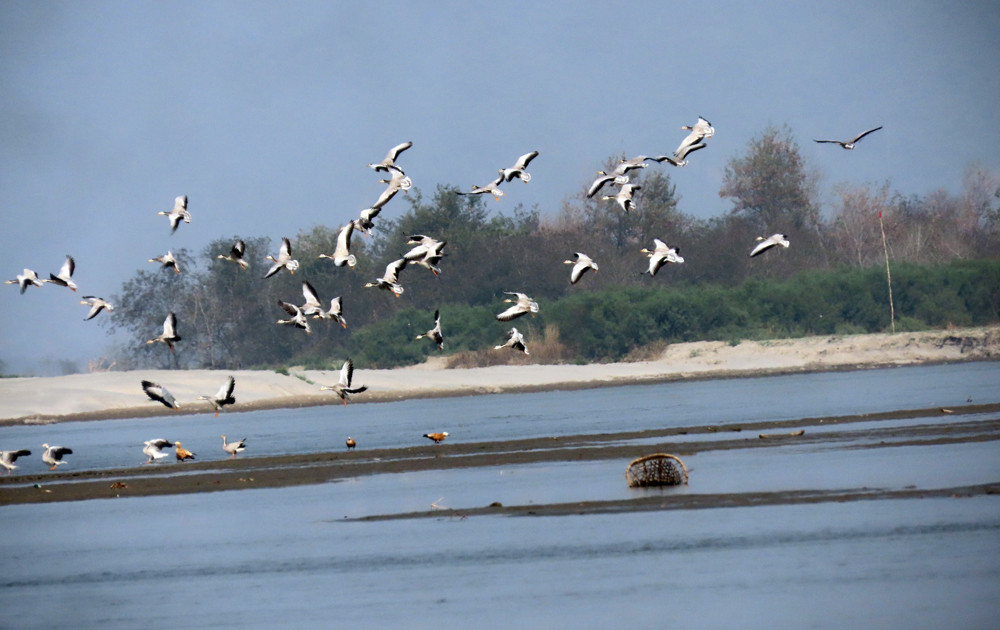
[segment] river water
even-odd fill
[[[585,461],[379,475],[311,486],[174,496],[0,507],[0,628],[189,628],[403,627],[408,628],[643,628],[681,626],[696,628],[996,628],[1000,605],[1000,496],[870,501],[544,517],[460,516],[462,509],[501,501],[504,505],[618,499],[660,493],[758,492],[803,489],[945,487],[1000,481],[1000,450],[994,441],[920,446],[856,449],[822,443],[729,451],[709,451],[691,458],[691,486],[665,491],[629,491],[623,480],[625,461]],[[655,385],[240,413],[1,428],[0,446],[56,442],[75,448],[67,466],[76,470],[137,465],[143,458],[136,445],[155,436],[182,440],[204,459],[222,458],[220,433],[249,438],[247,456],[340,449],[348,432],[365,448],[413,445],[429,430],[448,430],[451,440],[467,442],[827,416],[1000,401],[1000,363],[963,364]],[[430,503],[454,509],[437,518],[360,522],[349,518],[429,509]],[[24,462],[23,471],[37,472],[42,463]]]

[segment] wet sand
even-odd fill
[[[623,486],[625,466],[637,456],[663,451],[683,457],[710,451],[775,448],[790,444],[822,444],[832,446],[852,441],[850,448],[897,448],[911,446],[1000,440],[1000,420],[963,421],[963,415],[1000,412],[1000,403],[940,409],[905,410],[883,413],[718,426],[708,425],[596,435],[581,435],[528,440],[427,445],[404,448],[327,452],[267,457],[241,457],[223,461],[164,463],[122,469],[7,476],[0,477],[0,505],[171,495],[255,488],[276,488],[325,483],[368,475],[568,461],[621,460]],[[453,513],[439,510],[402,514],[368,515],[367,520],[496,514],[519,515],[557,515],[569,513],[701,508],[828,501],[841,501],[1000,493],[1000,482],[933,490],[915,488],[902,490],[859,489],[732,494],[670,494],[670,490],[637,492],[634,499],[523,506],[482,506]],[[859,431],[850,424],[940,416],[943,420],[909,427],[887,426]],[[823,432],[810,432],[816,425],[825,427]],[[642,439],[641,447],[629,442]],[[698,436],[712,437],[700,442]],[[830,429],[842,425],[844,430]]]

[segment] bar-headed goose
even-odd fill
[[[159,402],[171,409],[176,410],[180,408],[173,395],[164,387],[157,383],[142,379],[141,384],[143,390],[150,399],[154,401]]]
[[[504,344],[495,346],[494,349],[510,348],[514,350],[522,352],[527,356],[529,353],[524,342],[523,336],[515,327],[510,330],[508,339]]]
[[[852,150],[855,148],[855,144],[863,138],[868,135],[883,128],[884,127],[881,126],[865,131],[859,134],[852,139],[847,141],[829,140],[814,140],[814,142],[821,143],[830,143],[837,144],[847,150]]]
[[[234,396],[235,380],[233,376],[229,376],[227,380],[213,396],[198,396],[198,400],[205,400],[212,404],[215,410],[215,416],[218,417],[221,410],[224,406],[235,404],[236,400]]]
[[[352,387],[354,367],[352,360],[348,358],[344,363],[340,371],[338,382],[331,386],[324,386],[320,387],[321,391],[331,390],[342,400],[344,405],[346,406],[351,394],[363,392],[367,390],[367,386]]]
[[[596,272],[598,271],[598,265],[588,256],[580,252],[575,252],[575,260],[565,260],[563,263],[573,265],[571,272],[570,279],[571,284],[576,284],[587,270],[592,269]]]
[[[61,459],[66,455],[72,454],[74,452],[69,448],[58,446],[51,446],[47,443],[42,445],[43,450],[42,458],[45,463],[50,465],[50,470],[54,470],[60,465],[66,463]]]
[[[269,278],[276,274],[282,269],[287,269],[292,275],[299,267],[299,262],[292,258],[292,248],[288,237],[283,237],[278,256],[276,258],[270,255],[265,256],[267,260],[271,260],[273,263],[263,278]]]
[[[408,141],[391,148],[384,159],[378,163],[369,163],[368,166],[376,171],[387,171],[391,166],[395,166],[395,161],[402,152],[412,147],[412,142]]]
[[[434,312],[435,323],[434,327],[426,332],[418,335],[414,338],[417,339],[428,338],[435,342],[439,351],[443,351],[443,337],[441,325],[439,309]]]
[[[169,211],[161,211],[156,214],[160,215],[167,216],[171,226],[171,235],[175,232],[182,220],[186,223],[190,224],[191,220],[191,216],[187,209],[188,199],[186,195],[175,197],[174,207]]]
[[[241,269],[248,269],[249,264],[245,259],[245,242],[239,238],[232,247],[228,255],[217,255],[217,259],[227,260],[235,263],[239,265]]]
[[[35,271],[25,268],[21,274],[18,274],[14,280],[6,280],[4,284],[18,284],[20,287],[20,293],[23,294],[28,286],[42,287],[43,283],[38,277]]]
[[[539,151],[533,151],[519,157],[513,166],[503,169],[498,169],[505,182],[510,182],[516,177],[525,183],[531,182],[531,174],[526,171],[527,166],[533,159],[539,155]]]
[[[504,303],[513,303],[513,305],[506,310],[495,316],[498,321],[510,321],[526,314],[531,314],[532,316],[539,311],[539,305],[531,298],[524,293],[516,292],[503,292],[507,295],[513,295],[517,299],[512,299],[508,298],[503,300]]]
[[[790,244],[789,240],[783,234],[777,233],[767,237],[759,236],[756,238],[757,244],[749,254],[750,257],[754,257],[775,246],[780,245],[785,248],[788,248]]]
[[[69,288],[76,293],[78,286],[72,281],[72,276],[75,270],[75,261],[72,256],[67,255],[65,260],[58,274],[50,274],[50,278],[42,281],[55,284]]]
[[[147,344],[151,344],[161,342],[167,345],[172,353],[174,350],[174,344],[182,339],[177,333],[177,320],[176,316],[173,312],[169,312],[163,323],[163,331],[161,335],[153,339],[147,341]]]

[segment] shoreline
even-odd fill
[[[505,393],[525,393],[664,383],[678,381],[760,377],[802,373],[858,370],[1000,359],[1000,326],[887,334],[835,335],[764,341],[744,341],[735,345],[719,341],[671,344],[655,360],[577,365],[504,365],[476,368],[446,369],[444,357],[433,357],[423,364],[387,370],[367,370],[359,366],[355,369],[355,385],[366,384],[370,390],[352,397],[350,404]],[[20,377],[0,379],[0,426],[149,417],[173,414],[213,414],[212,406],[196,396],[213,394],[229,374],[235,375],[237,404],[222,413],[342,404],[337,397],[320,393],[319,386],[336,382],[339,371],[290,368],[287,375],[265,370],[144,370],[83,374],[55,377]],[[181,410],[171,410],[146,398],[138,383],[145,378],[166,386],[181,403]]]

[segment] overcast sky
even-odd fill
[[[196,253],[216,237],[267,235],[276,241],[318,224],[340,225],[372,203],[381,189],[367,163],[381,160],[388,148],[407,139],[415,144],[399,161],[416,185],[430,195],[437,184],[481,185],[523,153],[539,149],[530,185],[508,185],[509,195],[488,207],[509,211],[519,202],[551,216],[590,181],[609,156],[672,152],[699,114],[714,123],[716,135],[685,169],[671,169],[685,214],[717,217],[732,206],[718,195],[724,166],[769,124],[790,126],[810,167],[821,173],[821,199],[829,205],[835,183],[891,183],[895,191],[922,195],[941,188],[958,194],[965,168],[972,162],[1000,171],[1000,2],[974,2],[578,2],[473,3],[467,2],[0,2],[0,188],[3,192],[0,275],[10,280],[26,266],[47,277],[68,253],[76,256],[78,295],[50,284],[20,296],[16,287],[0,285],[0,358],[10,371],[35,369],[64,357],[80,364],[106,353],[112,340],[77,301],[81,294],[111,295],[151,257],[186,246]],[[193,221],[170,236],[166,219],[155,214],[188,194]],[[815,138],[846,139],[877,124],[886,126],[850,152],[811,142]],[[409,205],[394,199],[382,214],[398,217]]]

